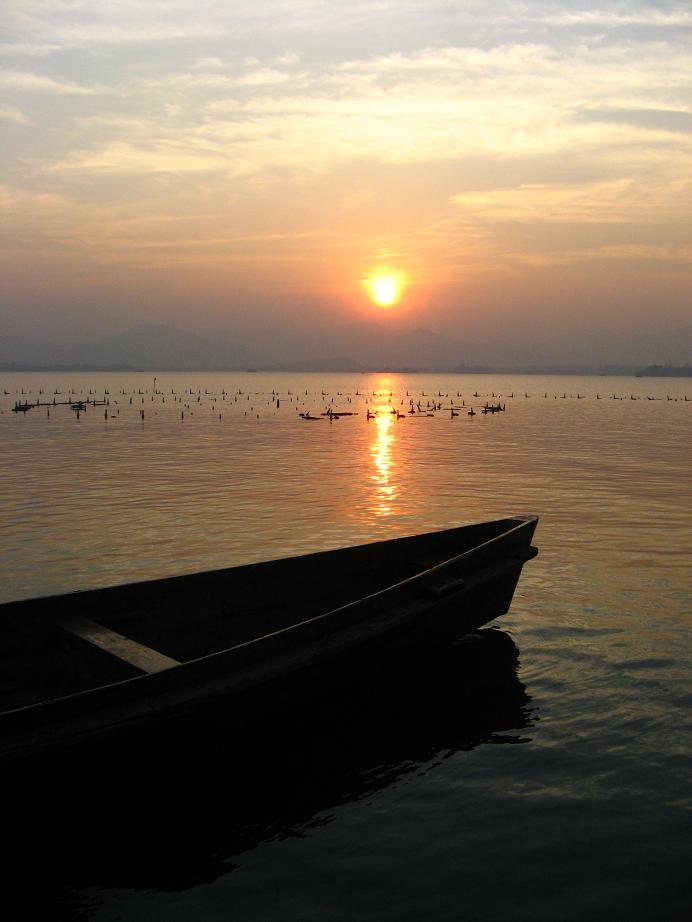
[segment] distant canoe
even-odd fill
[[[229,721],[248,722],[281,703],[284,695],[319,694],[321,688],[348,678],[354,668],[384,664],[395,657],[415,655],[478,628],[508,611],[523,564],[538,552],[530,544],[538,518],[514,517],[508,519],[262,563],[0,605],[0,629],[5,664],[0,681],[0,760],[19,758],[157,721],[188,715],[208,703],[228,701]]]

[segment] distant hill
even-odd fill
[[[462,374],[489,374],[494,372],[495,370],[486,366],[478,366],[461,364],[451,370],[455,373]]]
[[[686,367],[692,348],[692,326],[648,336],[619,336],[589,331],[579,340],[560,345],[523,338],[521,330],[507,331],[507,340],[486,342],[468,338],[422,328],[412,328],[392,323],[357,323],[334,328],[285,327],[271,334],[255,334],[256,343],[219,334],[203,335],[163,324],[144,324],[120,333],[77,343],[53,343],[37,336],[35,340],[4,338],[0,341],[0,362],[5,370],[35,369],[185,371],[333,371],[353,373],[385,370],[438,371],[461,373],[516,372],[524,373],[633,374],[644,367],[643,373],[673,375],[672,371],[652,372],[650,368]]]
[[[125,364],[103,365],[81,364],[41,364],[18,362],[0,362],[0,371],[5,372],[67,372],[71,371],[86,372],[98,371],[127,372],[140,372],[144,369]]]
[[[625,365],[641,368],[648,365],[683,365],[689,362],[692,355],[692,324],[671,330],[636,334],[623,331],[622,335],[614,339],[613,334],[589,333],[575,345],[580,352],[593,358],[594,364]]]
[[[73,347],[70,351],[72,360],[102,365],[116,363],[127,363],[154,371],[178,371],[206,370],[215,371],[238,370],[259,364],[262,357],[254,350],[227,340],[214,339],[181,330],[172,326],[157,324],[148,324],[133,328],[124,332]]]
[[[692,366],[688,365],[682,366],[671,366],[651,365],[638,372],[636,377],[692,377]]]
[[[83,370],[136,368],[154,371],[233,371],[257,366],[266,360],[257,350],[219,337],[212,338],[184,331],[172,326],[161,324],[145,324],[120,333],[85,342],[69,344],[50,344],[40,340],[35,341],[19,340],[5,342],[0,353],[0,360],[6,363],[47,366],[81,366]]]
[[[486,355],[491,347],[472,343],[424,328],[402,328],[388,323],[373,323],[349,324],[330,329],[314,329],[283,334],[276,342],[265,345],[271,368],[290,370],[381,371],[398,369],[433,370],[450,370],[462,363],[469,364],[480,348]]]

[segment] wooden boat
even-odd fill
[[[538,518],[518,517],[291,558],[0,605],[0,760],[16,759],[156,721],[190,715],[203,705],[228,703],[229,721],[241,723],[257,719],[264,711],[348,679],[355,669],[382,666],[395,657],[420,656],[423,650],[479,628],[507,611],[524,562],[538,553],[530,544]]]

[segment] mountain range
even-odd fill
[[[594,332],[558,350],[533,342],[482,342],[466,340],[425,329],[400,329],[374,323],[349,325],[330,330],[298,331],[244,342],[221,334],[207,336],[162,324],[144,324],[119,333],[87,341],[60,344],[36,337],[32,339],[4,338],[0,341],[0,363],[5,365],[58,366],[85,366],[91,368],[127,367],[155,371],[236,371],[245,369],[300,371],[342,371],[347,372],[396,370],[458,371],[462,370],[567,371],[582,372],[590,370],[633,371],[650,364],[688,364],[692,355],[692,326],[659,334],[619,337],[615,342]]]

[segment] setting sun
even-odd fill
[[[364,284],[370,298],[374,304],[383,307],[388,307],[397,303],[400,298],[403,286],[403,279],[399,274],[393,273],[375,274],[364,280]]]

